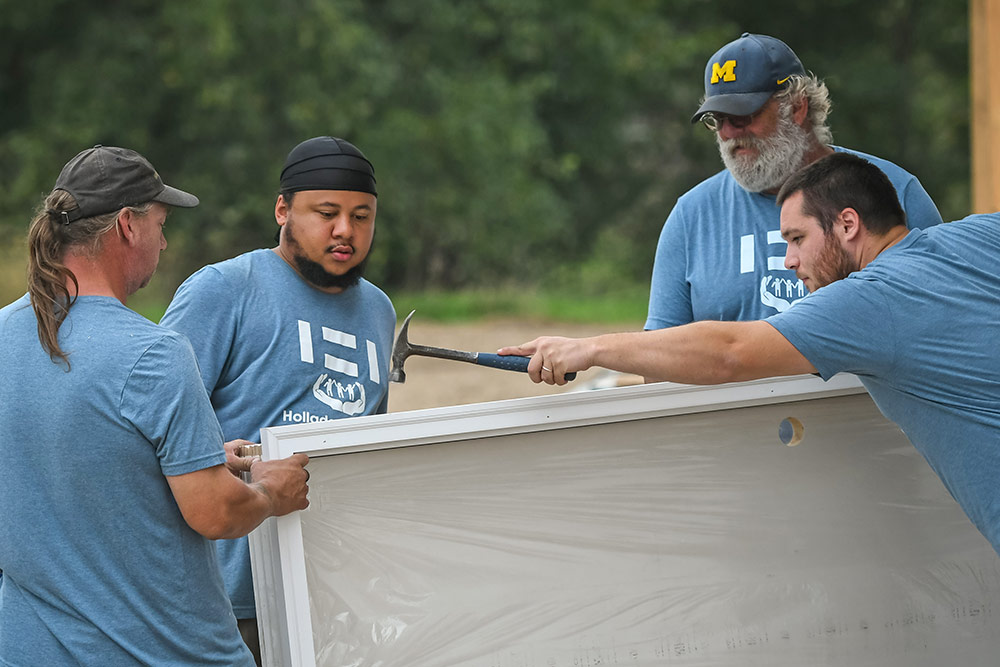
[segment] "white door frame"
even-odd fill
[[[262,458],[267,461],[303,452],[312,457],[432,444],[668,416],[815,399],[861,393],[866,391],[854,375],[840,374],[828,381],[809,375],[712,386],[698,386],[661,383],[431,409],[262,429]],[[265,664],[275,666],[316,667],[300,517],[299,512],[267,521],[249,536],[255,593]]]

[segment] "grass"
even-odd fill
[[[27,251],[21,238],[17,242],[5,243],[0,243],[0,308],[21,297],[26,290]]]
[[[128,299],[128,306],[153,322],[159,322],[166,310],[169,300],[166,300],[154,294],[146,295],[141,290]]]
[[[572,293],[565,289],[550,290],[510,287],[491,289],[482,288],[454,291],[433,290],[414,292],[387,290],[394,304],[400,321],[412,310],[419,311],[421,319],[443,322],[467,322],[490,318],[508,318],[538,321],[606,324],[627,324],[640,329],[645,320],[648,295],[648,285],[622,286],[601,295]],[[25,290],[26,251],[21,243],[0,244],[0,307],[20,297]],[[138,292],[129,299],[128,306],[157,323],[165,311],[170,298],[152,286]]]
[[[576,295],[534,290],[519,290],[511,288],[500,290],[466,290],[454,292],[433,291],[421,292],[390,292],[400,322],[412,310],[418,310],[421,319],[442,322],[467,322],[490,318],[512,318],[539,321],[608,324],[629,324],[640,328],[645,320],[647,304],[647,291],[644,286],[600,296]],[[168,300],[152,291],[143,290],[132,296],[128,303],[129,307],[157,323],[167,308]],[[4,295],[3,306],[24,294],[23,270],[1,271],[12,274],[10,285],[17,282],[19,287]]]
[[[564,287],[552,289],[524,288],[509,286],[450,291],[434,290],[420,291],[386,290],[394,304],[400,321],[412,310],[419,310],[421,319],[448,322],[474,321],[486,318],[509,318],[539,321],[629,325],[640,329],[645,320],[648,296],[648,285],[623,285],[608,289],[604,281],[603,294],[594,294],[597,290],[583,286],[572,292]],[[27,254],[24,236],[0,240],[0,307],[17,299],[25,293]],[[152,285],[129,298],[128,306],[157,323],[165,311],[171,297],[159,286]],[[564,280],[559,285],[575,284]]]
[[[432,291],[390,293],[400,321],[412,310],[420,311],[421,318],[445,322],[472,321],[489,317],[498,317],[548,321],[587,323],[634,323],[640,325],[645,321],[648,302],[648,288],[635,286],[604,295],[585,295],[527,289],[506,288],[495,290],[476,289],[453,292]]]
[[[388,292],[393,301],[400,322],[412,310],[418,310],[421,319],[442,322],[468,322],[492,317],[521,319],[539,321],[611,324],[630,324],[640,329],[645,320],[647,304],[647,288],[636,287],[601,296],[585,296],[508,288],[497,290],[466,290],[454,292],[433,291],[419,292]],[[129,300],[129,306],[156,323],[165,311],[167,303],[151,294],[148,298],[140,291]]]

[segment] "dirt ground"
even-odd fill
[[[398,412],[418,409],[560,393],[595,385],[610,386],[642,382],[637,376],[620,376],[596,368],[579,374],[577,379],[562,387],[532,383],[525,373],[486,368],[466,363],[420,357],[411,357],[405,361],[406,383],[391,383],[389,397],[389,412]],[[455,323],[421,322],[416,314],[410,323],[408,338],[411,343],[458,349],[468,351],[494,353],[500,346],[520,344],[541,335],[560,335],[580,337],[630,329],[642,326],[551,323],[508,319]]]

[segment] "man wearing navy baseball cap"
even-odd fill
[[[741,38],[723,47],[711,58],[706,69],[706,98],[692,119],[693,124],[710,113],[744,116],[752,115],[767,103],[771,96],[788,84],[792,75],[804,76],[806,72],[797,56],[780,40],[766,36],[744,33]]]
[[[796,170],[836,151],[855,153],[871,161],[889,177],[906,212],[908,227],[925,228],[943,221],[932,200],[914,176],[887,160],[832,145],[832,134],[826,122],[831,105],[827,85],[805,69],[797,55],[781,40],[765,35],[745,33],[710,56],[704,71],[705,95],[691,121],[701,121],[715,136],[725,169],[680,197],[662,229],[655,257],[646,330],[659,329],[701,320],[757,320],[784,311],[806,294],[806,286],[784,264],[786,245],[779,232],[779,211],[774,195]]]
[[[258,443],[261,427],[306,423],[387,412],[389,361],[395,326],[395,311],[387,295],[362,276],[374,240],[377,199],[375,167],[352,142],[332,136],[318,136],[299,143],[288,154],[278,177],[279,189],[273,213],[279,230],[276,248],[255,250],[199,270],[180,286],[160,323],[189,337],[197,356],[203,380],[224,433]],[[255,607],[247,539],[218,541],[217,546],[224,582],[243,636],[260,664]]]

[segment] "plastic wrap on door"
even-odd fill
[[[995,664],[1000,596],[1000,562],[905,437],[879,415],[866,394],[776,406],[766,406],[317,458],[311,462],[311,505],[301,518],[318,666],[504,667],[877,665],[884,666]],[[789,448],[779,440],[778,426],[791,415],[804,425],[802,443]]]

